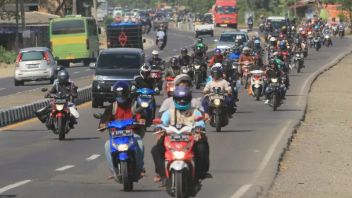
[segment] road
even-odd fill
[[[180,53],[180,49],[184,47],[191,49],[191,47],[194,43],[194,37],[193,33],[189,32],[185,32],[174,29],[170,29],[168,32],[168,41],[167,45],[163,51],[160,51],[160,57],[164,58],[172,56]],[[41,87],[48,84],[50,81],[31,82],[25,83],[25,86],[17,86],[19,87],[14,86],[13,77],[8,77],[6,78],[0,78],[0,97],[21,92],[27,91]],[[72,79],[76,79],[78,78],[92,75],[94,72],[87,66],[76,66],[68,69]],[[208,44],[213,44],[213,38],[209,37],[204,37],[204,42]],[[150,56],[152,51],[157,48],[152,47],[145,50],[146,56]],[[151,36],[155,33],[151,31],[150,36]]]
[[[134,192],[126,193],[121,191],[122,186],[108,179],[109,174],[105,160],[103,146],[107,136],[106,132],[102,134],[95,131],[98,121],[91,117],[93,113],[102,110],[92,110],[89,103],[79,107],[81,116],[79,123],[74,130],[69,133],[67,141],[59,142],[56,136],[46,130],[44,126],[37,121],[33,121],[4,128],[0,133],[0,196],[9,197],[116,197],[124,198],[142,197],[167,197],[166,193],[153,183],[154,169],[150,153],[150,149],[155,142],[153,135],[149,132],[144,139],[146,152],[145,157],[147,176],[136,185]],[[272,181],[272,173],[276,171],[280,150],[280,144],[285,144],[284,138],[299,119],[306,104],[304,88],[307,84],[305,80],[320,67],[332,61],[336,56],[349,48],[351,41],[347,38],[341,40],[336,38],[333,49],[324,48],[318,53],[312,51],[306,61],[306,65],[301,74],[291,73],[291,86],[284,104],[275,112],[261,102],[257,101],[241,92],[238,112],[234,116],[229,125],[220,133],[216,133],[214,128],[206,127],[211,149],[210,153],[211,165],[210,172],[214,177],[205,181],[197,197],[216,198],[238,197],[248,191],[259,189],[264,185]],[[200,95],[199,91],[193,91],[196,96]],[[159,105],[162,99],[158,97],[157,101]]]

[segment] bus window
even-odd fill
[[[58,21],[53,23],[52,26],[52,34],[54,35],[65,34],[84,33],[85,31],[84,21],[82,20],[68,20],[66,21]]]
[[[236,11],[235,7],[229,6],[217,6],[216,8],[216,12],[219,14],[232,14],[236,12]]]

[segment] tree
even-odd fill
[[[340,9],[348,12],[349,17],[349,21],[350,31],[352,34],[352,1],[350,0],[336,0],[338,1],[336,2],[341,4]]]

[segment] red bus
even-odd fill
[[[214,24],[218,27],[223,24],[225,24],[229,27],[237,28],[237,0],[216,0],[216,1],[212,8],[212,12],[214,17]]]

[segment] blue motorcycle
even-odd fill
[[[136,138],[134,134],[135,126],[141,123],[136,123],[134,119],[128,119],[124,120],[118,120],[109,122],[105,128],[97,130],[102,130],[109,129],[109,143],[111,155],[106,157],[111,157],[115,179],[118,183],[123,184],[123,191],[133,191],[133,182],[137,182],[140,178],[141,173],[143,170],[139,167],[143,166],[140,164],[143,163],[140,159],[143,155],[140,149]],[[97,114],[93,114],[95,118],[100,119],[101,115]]]
[[[141,117],[140,122],[146,121],[145,122],[145,127],[150,127],[152,124],[155,117],[155,113],[156,109],[154,95],[157,93],[153,90],[148,88],[140,88],[142,89],[137,89],[136,92],[137,96],[135,101],[135,105],[137,109],[137,112],[140,113]]]

